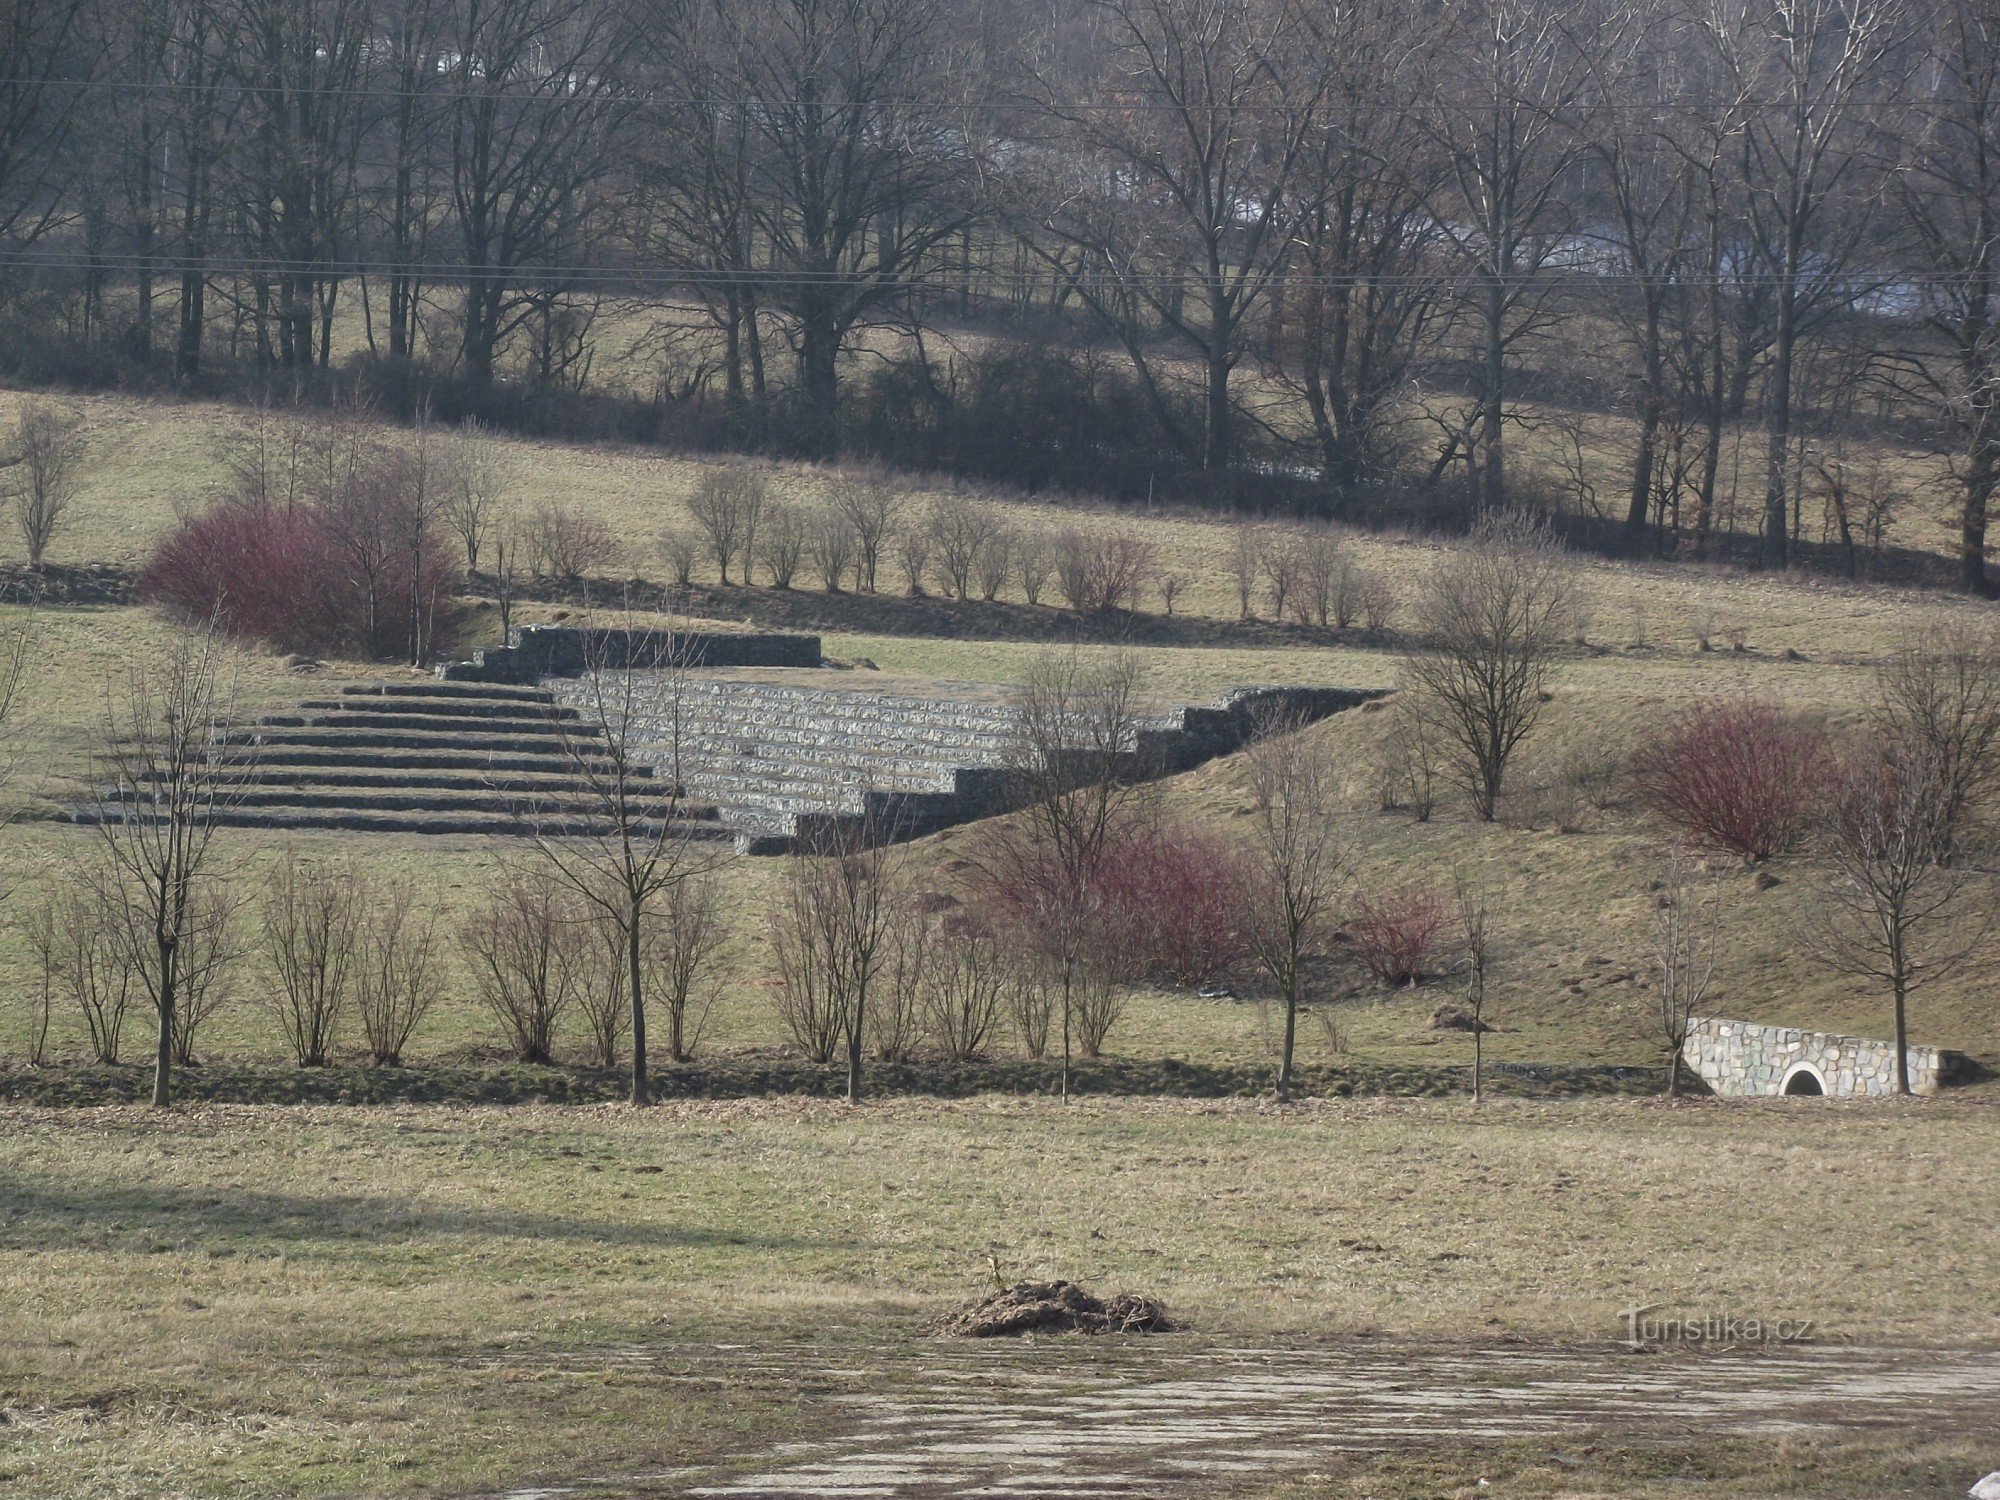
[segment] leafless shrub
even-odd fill
[[[1045,1057],[1060,993],[1060,986],[1047,965],[1033,962],[1017,962],[1007,967],[1004,978],[1006,1010],[1022,1053],[1031,1060],[1038,1061]]]
[[[1153,545],[1127,532],[1097,533],[1067,527],[1054,538],[1054,575],[1057,586],[1068,607],[1080,614],[1103,614],[1136,607],[1140,589],[1152,570]]]
[[[877,829],[863,828],[831,832],[821,842],[792,856],[786,869],[785,894],[771,909],[770,924],[784,982],[780,1000],[781,1015],[807,1055],[821,1061],[831,1047],[845,1047],[848,1102],[860,1102],[865,1041],[871,1036],[872,1011],[886,1002],[881,981],[893,947],[891,939],[901,905],[895,848]]]
[[[676,524],[668,527],[661,535],[659,544],[661,557],[666,564],[672,581],[677,587],[686,588],[692,585],[694,569],[703,549],[703,541],[699,532],[689,526]]]
[[[1239,607],[1239,619],[1247,620],[1253,617],[1254,593],[1259,571],[1259,560],[1262,549],[1262,539],[1257,528],[1246,522],[1237,522],[1232,529],[1231,566]]]
[[[996,600],[1013,572],[1016,547],[1016,539],[1011,529],[999,525],[983,541],[975,558],[974,573],[982,599],[988,602]]]
[[[1418,687],[1405,687],[1390,700],[1388,710],[1390,724],[1378,768],[1381,807],[1385,811],[1407,808],[1416,822],[1428,822],[1433,815],[1445,739],[1435,706]]]
[[[878,571],[884,549],[897,528],[897,522],[904,505],[903,491],[886,479],[842,476],[831,487],[830,497],[833,510],[847,521],[853,536],[857,583],[862,592],[873,593],[877,590]]]
[[[1282,621],[1299,589],[1301,566],[1299,537],[1289,529],[1273,529],[1262,536],[1257,561],[1258,571],[1263,581],[1272,619]]]
[[[94,1061],[112,1065],[118,1061],[122,1029],[136,973],[133,956],[121,930],[120,911],[96,890],[76,890],[60,899],[56,918],[60,932],[59,970],[66,990],[83,1015]]]
[[[532,573],[571,583],[588,576],[601,575],[617,563],[621,549],[615,536],[601,520],[559,501],[538,505],[531,514],[529,536]]]
[[[705,472],[697,482],[687,502],[689,514],[707,542],[710,559],[715,564],[721,585],[730,585],[730,569],[740,556],[746,581],[768,488],[762,473],[738,463]]]
[[[1053,542],[1045,528],[1037,526],[1024,532],[1016,543],[1016,570],[1026,602],[1031,605],[1039,605],[1054,573],[1056,557]]]
[[[769,914],[769,927],[773,954],[779,976],[775,997],[780,1019],[793,1042],[808,1061],[821,1066],[832,1062],[839,1051],[843,1035],[845,1017],[832,986],[829,961],[813,929],[809,895],[794,884]]]
[[[576,933],[582,929],[571,904],[550,879],[508,874],[461,930],[460,939],[480,999],[499,1021],[516,1060],[543,1065],[552,1061],[556,1025],[575,1003],[580,979]]]
[[[987,927],[958,913],[947,913],[937,922],[932,936],[925,997],[931,1035],[951,1062],[966,1062],[979,1055],[999,1020],[1010,991],[1008,969],[995,936]],[[1046,1018],[1042,1035],[1046,1043]]]
[[[1547,675],[1574,593],[1573,571],[1559,541],[1545,525],[1520,515],[1498,514],[1481,522],[1466,545],[1444,554],[1425,583],[1419,612],[1426,630],[1420,643],[1403,657],[1403,678],[1434,706],[1459,780],[1465,785],[1482,820],[1494,819],[1508,761],[1539,719]]]
[[[467,572],[477,572],[481,548],[489,530],[504,487],[499,459],[491,437],[476,417],[468,417],[456,431],[448,434],[442,447],[440,480],[445,518],[465,550]]]
[[[83,424],[78,416],[36,398],[24,401],[7,438],[0,462],[31,567],[40,570],[47,549],[60,531],[76,497],[84,455]]]
[[[825,592],[839,593],[850,570],[854,567],[856,554],[856,535],[852,521],[835,506],[826,505],[814,509],[810,518],[806,543],[807,556]]]
[[[1124,994],[1114,975],[1097,964],[1084,964],[1079,971],[1073,997],[1076,1047],[1081,1056],[1089,1061],[1101,1058],[1105,1042],[1124,1012]]]
[[[649,988],[665,1017],[667,1050],[674,1063],[688,1062],[694,1055],[720,982],[720,952],[724,931],[721,919],[721,892],[712,871],[702,869],[664,891],[656,919],[652,953],[656,976]]]
[[[1161,568],[1154,576],[1154,586],[1159,595],[1166,614],[1170,617],[1175,614],[1177,600],[1191,579],[1186,573],[1170,568]]]
[[[869,1043],[876,1059],[887,1064],[905,1063],[913,1057],[923,1037],[927,993],[932,977],[934,931],[930,920],[912,903],[900,902],[890,917],[879,979],[872,994],[867,1019]]]
[[[895,535],[896,558],[903,577],[906,595],[921,598],[926,592],[926,584],[935,543],[935,536],[927,516],[919,514],[910,517]]]
[[[400,1067],[404,1050],[442,992],[443,980],[439,961],[436,917],[418,911],[415,888],[404,882],[384,882],[367,888],[366,909],[360,923],[355,983],[357,1006],[372,1066]]]
[[[933,549],[949,593],[960,599],[969,599],[975,574],[979,571],[981,554],[988,549],[1002,528],[999,519],[985,508],[961,497],[954,496],[940,501],[931,510],[929,521]],[[1006,570],[1003,564],[999,576],[1004,579]]]
[[[1694,1017],[1704,1006],[1718,962],[1721,902],[1719,887],[1711,877],[1697,893],[1689,867],[1678,857],[1670,863],[1661,882],[1655,980],[1656,1037],[1662,1042],[1667,1072],[1666,1094],[1678,1096],[1684,1070],[1683,1051]]]
[[[1326,527],[1309,527],[1297,533],[1293,541],[1294,583],[1297,592],[1296,611],[1300,624],[1312,624],[1325,628],[1337,622],[1344,629],[1352,621],[1351,591],[1343,587],[1344,578],[1352,566],[1336,534]]]
[[[1360,617],[1366,630],[1378,634],[1386,632],[1392,625],[1397,609],[1397,600],[1394,591],[1386,581],[1378,577],[1364,575],[1357,588]]]
[[[790,590],[802,562],[811,533],[809,520],[795,507],[783,502],[773,501],[765,504],[757,534],[756,549],[773,587],[780,590]]]
[[[20,924],[20,930],[34,965],[35,985],[30,997],[27,1027],[27,1059],[30,1066],[39,1067],[45,1063],[55,995],[61,987],[65,940],[60,907],[52,896],[40,902]]]
[[[603,919],[601,915],[577,911],[578,925],[575,934],[576,1000],[585,1022],[591,1061],[602,1068],[617,1068],[632,1022],[628,974],[629,968],[625,934],[617,924]]]
[[[231,998],[227,980],[239,952],[235,938],[237,907],[230,889],[217,880],[201,882],[192,899],[187,928],[179,959],[180,1001],[175,1007],[170,1030],[170,1053],[177,1067],[197,1062],[196,1042],[199,1031]],[[142,940],[130,943],[141,976],[150,990],[156,986],[148,967],[152,954]]]
[[[1344,1059],[1350,1054],[1350,1040],[1347,1030],[1335,1008],[1330,1004],[1321,1003],[1312,1007],[1309,1013],[1321,1037],[1322,1044],[1328,1057],[1336,1061]]]
[[[352,995],[363,909],[355,870],[342,864],[309,864],[289,849],[279,857],[262,906],[264,953],[274,985],[268,1002],[298,1066],[326,1067]]]

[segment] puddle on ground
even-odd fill
[[[1935,1432],[2000,1428],[2000,1352],[1890,1351],[1834,1347],[1700,1356],[1638,1355],[1617,1348],[1452,1350],[1366,1345],[1293,1350],[1215,1347],[1176,1337],[1119,1350],[1069,1341],[896,1348],[868,1371],[869,1393],[827,1397],[844,1412],[824,1441],[783,1443],[710,1470],[675,1470],[523,1488],[505,1500],[571,1500],[669,1495],[737,1500],[944,1500],[948,1497],[1198,1497],[1226,1478],[1301,1471],[1334,1455],[1449,1443],[1567,1437],[1588,1430],[1756,1435],[1856,1426],[1923,1426]],[[810,1351],[717,1350],[700,1362],[706,1378],[794,1380],[813,1369]],[[644,1350],[599,1355],[614,1363],[647,1363]],[[853,1376],[853,1368],[828,1365],[821,1374]]]

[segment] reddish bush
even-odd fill
[[[1223,841],[1182,826],[1170,824],[1134,830],[1120,839],[1107,860],[1100,884],[1107,932],[1119,955],[1118,971],[1127,978],[1188,987],[1209,980],[1232,965],[1241,954],[1238,895],[1243,887],[1237,852]]]
[[[1357,895],[1353,913],[1345,930],[1358,959],[1380,983],[1392,987],[1415,982],[1427,973],[1450,909],[1444,891],[1426,887],[1408,886],[1388,889],[1375,896]]]
[[[450,602],[462,581],[454,550],[433,525],[421,527],[421,585],[413,589],[411,537],[419,528],[392,491],[340,507],[229,500],[183,520],[159,545],[138,579],[142,597],[187,620],[219,617],[229,631],[292,651],[387,658],[408,656],[413,628],[421,630],[426,646],[443,645]]]
[[[1792,847],[1808,828],[1828,781],[1831,755],[1823,728],[1764,701],[1698,703],[1661,728],[1653,743],[1634,758],[1631,777],[1641,803],[1693,843],[1758,860],[1767,859]]]

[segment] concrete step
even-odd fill
[[[214,815],[217,826],[249,828],[488,835],[519,837],[547,831],[537,823],[505,811],[478,813],[436,813],[412,810],[230,808],[218,810]],[[679,821],[668,825],[677,835],[699,842],[734,841],[740,834],[733,826],[716,819]],[[88,824],[102,821],[109,810],[85,805],[74,812],[75,821]],[[573,831],[578,837],[609,830],[580,821]]]
[[[457,737],[468,734],[594,739],[603,737],[602,728],[575,720],[557,721],[543,716],[516,720],[471,719],[455,714],[393,713],[366,713],[343,709],[333,712],[267,715],[250,728],[366,730]]]
[[[484,770],[437,771],[364,768],[338,769],[347,763],[344,757],[326,766],[273,766],[258,762],[251,779],[258,787],[317,786],[377,787],[389,790],[434,788],[448,790],[480,788],[489,793],[527,793],[573,789],[578,784],[577,777],[568,772],[494,774]],[[633,766],[633,779],[646,780],[654,775],[651,766]]]
[[[497,721],[544,724],[554,721],[575,722],[580,716],[577,708],[548,702],[484,702],[406,695],[394,697],[323,699],[306,700],[299,705],[300,711],[315,715],[333,713],[350,716],[391,716],[397,719],[417,717],[439,717],[461,721]]]
[[[545,688],[491,684],[455,683],[438,680],[423,682],[406,682],[348,685],[341,688],[342,696],[363,697],[425,697],[466,701],[515,702],[545,704],[553,702],[554,694]]]
[[[353,809],[357,810],[467,812],[499,811],[519,815],[598,811],[599,800],[584,789],[571,786],[514,793],[499,792],[473,784],[449,789],[427,788],[396,789],[376,786],[303,785],[287,786],[252,786],[229,798],[232,808]],[[672,798],[661,791],[643,799],[664,813],[691,819],[711,819],[716,815],[714,802]],[[114,806],[130,800],[128,794],[106,790],[101,799]]]
[[[566,757],[572,742],[561,736],[439,731],[429,732],[274,725],[267,728],[226,730],[219,743],[231,746],[256,746],[271,752],[295,749],[375,750],[379,751],[450,750],[521,756],[536,756],[559,762]]]
[[[577,764],[608,765],[608,757],[594,756],[578,762],[546,749],[524,754],[445,748],[432,743],[386,747],[371,739],[358,746],[324,745],[287,740],[262,743],[260,752],[243,757],[253,779],[272,771],[315,769],[327,767],[385,771],[402,770],[461,773],[475,778],[485,774],[514,773],[570,774],[569,768]],[[251,739],[245,748],[259,749],[259,742]],[[635,766],[635,772],[651,769]]]

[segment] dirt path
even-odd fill
[[[1518,1347],[1441,1351],[1367,1345],[1295,1350],[1199,1346],[1176,1339],[1115,1347],[1072,1340],[1008,1346],[960,1345],[898,1350],[872,1369],[826,1368],[828,1379],[867,1387],[841,1398],[835,1438],[745,1454],[718,1470],[678,1470],[514,1492],[512,1500],[559,1496],[690,1496],[764,1500],[939,1500],[949,1497],[1196,1497],[1246,1475],[1297,1472],[1337,1454],[1452,1443],[1566,1437],[1593,1431],[1659,1438],[1691,1433],[1736,1436],[1875,1426],[1942,1432],[2000,1431],[2000,1353],[1811,1348],[1688,1356]],[[740,1378],[799,1367],[766,1353],[740,1356]]]

